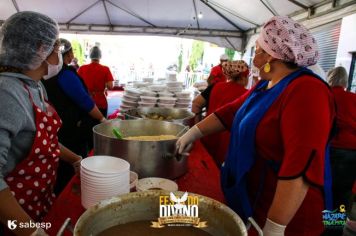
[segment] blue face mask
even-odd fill
[[[57,65],[53,65],[49,63],[48,63],[47,59],[45,62],[47,63],[48,67],[48,71],[47,75],[43,76],[43,79],[47,80],[48,79],[53,77],[59,73],[62,68],[63,64],[63,61],[62,56],[60,52],[58,52],[58,57],[59,61]]]

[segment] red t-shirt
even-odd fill
[[[220,64],[216,66],[215,66],[211,69],[210,76],[213,76],[213,78],[211,82],[211,84],[217,83],[220,82],[226,82],[227,80],[222,70],[222,65]]]
[[[222,106],[235,100],[248,91],[248,90],[243,87],[235,82],[229,81],[231,82],[224,82],[215,84],[211,92],[209,99],[209,104],[208,108],[207,115],[209,115]],[[220,165],[224,162],[230,139],[230,131],[225,131],[221,132],[207,136],[202,139],[202,142],[211,156],[213,157],[216,162]]]
[[[322,212],[324,208],[323,189],[325,147],[331,130],[334,113],[334,107],[331,92],[322,82],[308,76],[301,76],[293,81],[288,86],[274,102],[261,120],[256,130],[255,142],[256,150],[256,162],[249,174],[248,189],[252,201],[259,188],[260,176],[264,169],[265,165],[264,159],[282,162],[277,174],[269,167],[264,180],[264,187],[257,201],[253,217],[261,227],[263,227],[276,190],[277,179],[293,179],[301,176],[311,185],[302,204],[286,229],[286,236],[308,235],[312,236],[319,235],[323,231]],[[248,92],[238,99],[215,112],[223,124],[229,129],[231,128],[235,113],[246,99]]]
[[[331,146],[336,148],[351,149],[356,150],[356,94],[349,92],[345,91],[342,87],[333,87],[332,90],[337,108],[336,110],[337,124],[337,132],[332,141]]]
[[[106,83],[114,80],[109,68],[98,63],[94,62],[90,63],[91,64],[81,66],[78,71],[78,73],[83,79],[93,99],[98,107],[98,108],[107,109],[108,106],[104,92],[104,91],[106,87]]]

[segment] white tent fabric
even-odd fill
[[[260,26],[273,15],[291,15],[298,11],[307,11],[323,0],[317,0],[193,0],[95,0],[0,0],[0,22],[18,11],[35,11],[43,13],[57,20],[61,27],[62,32],[114,34],[163,35],[198,39],[211,42],[223,47],[232,48],[239,51],[243,50],[246,39],[245,32],[250,29]]]

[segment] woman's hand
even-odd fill
[[[284,232],[287,226],[278,224],[267,218],[265,225],[263,229],[263,235],[266,236],[284,236]]]
[[[176,148],[179,154],[182,154],[188,152],[191,147],[191,144],[196,140],[202,137],[203,137],[203,135],[198,127],[195,125],[190,129],[181,137],[180,137],[176,143]]]
[[[80,158],[76,161],[73,163],[72,164],[73,167],[76,174],[77,175],[79,176],[80,174],[80,170],[81,162],[83,158],[80,156],[79,156]]]

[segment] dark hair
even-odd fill
[[[292,62],[282,61],[286,66],[288,69],[297,69],[299,67],[296,63]]]

